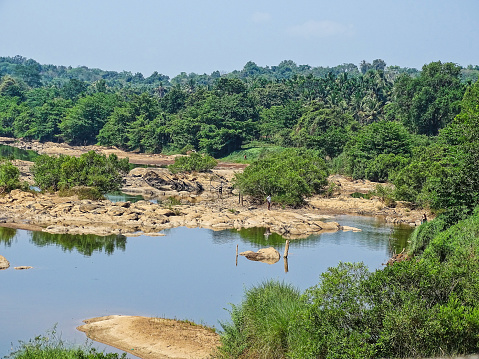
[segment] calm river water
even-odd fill
[[[363,261],[371,270],[380,269],[394,251],[400,251],[406,244],[411,228],[389,226],[378,219],[367,217],[339,216],[333,219],[341,224],[361,228],[362,232],[344,232],[328,233],[290,242],[287,273],[283,259],[273,265],[250,261],[240,255],[236,263],[236,244],[242,252],[272,246],[282,254],[284,250],[284,239],[276,235],[265,236],[262,229],[216,232],[205,229],[176,228],[165,232],[166,236],[156,237],[143,236],[130,238],[118,236],[111,237],[55,235],[0,227],[0,253],[10,261],[11,267],[0,272],[0,358],[9,353],[12,346],[46,332],[55,326],[63,339],[73,343],[84,344],[87,337],[75,329],[86,318],[116,314],[185,319],[222,329],[219,322],[229,320],[229,303],[239,304],[245,289],[269,279],[274,279],[292,284],[302,290],[317,284],[320,274],[341,261]],[[29,270],[14,270],[13,266],[34,266]],[[107,347],[94,343],[101,351]]]

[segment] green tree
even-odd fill
[[[7,75],[3,77],[1,82],[0,85],[0,96],[16,97],[21,100],[25,99],[24,98],[24,94],[25,90],[24,86],[16,80],[11,77]]]
[[[18,97],[0,96],[0,136],[6,136],[13,137],[16,131],[18,134],[20,127],[21,129],[20,123],[25,121],[30,122],[30,117],[27,113],[30,109],[22,102],[20,102]]]
[[[381,121],[382,122],[373,123],[364,127],[347,142],[344,151],[345,168],[346,172],[356,178],[366,178],[367,169],[371,161],[375,160],[380,154],[386,154],[399,155],[403,157],[408,157],[412,154],[413,142],[412,137],[403,125],[397,122],[393,122]]]
[[[41,78],[41,65],[37,63],[32,60],[34,62],[28,65],[24,64],[20,65],[16,65],[15,70],[15,75],[24,81],[28,86],[33,87],[39,87],[42,85]]]
[[[162,148],[163,143],[158,143],[157,145],[153,145],[151,129],[147,128],[158,115],[160,110],[158,102],[155,98],[145,93],[138,95],[134,95],[130,101],[123,103],[118,107],[116,107],[99,133],[97,139],[99,144],[109,146],[116,146],[126,149],[138,149],[143,152],[148,148],[151,152],[153,148]],[[145,147],[145,141],[151,144]],[[157,138],[153,135],[153,140]]]
[[[281,145],[285,143],[289,142],[290,134],[291,131],[298,121],[304,111],[302,103],[299,101],[291,101],[282,106],[273,106],[269,108],[263,108],[259,114],[258,129],[260,138],[266,141],[276,143]]]
[[[394,109],[396,117],[400,120],[412,130],[418,134],[437,135],[440,129],[444,127],[460,112],[459,103],[464,93],[464,87],[460,80],[460,67],[451,63],[434,62],[423,66],[422,71],[419,77],[413,78],[406,75],[401,76],[396,82],[394,88]]]
[[[66,116],[59,125],[61,131],[61,135],[66,142],[79,145],[92,144],[96,142],[96,137],[110,115],[113,111],[118,102],[117,96],[112,94],[106,94],[101,92],[81,98],[68,112]]]
[[[75,101],[81,96],[86,93],[86,92],[88,88],[88,83],[85,83],[87,82],[76,79],[71,79],[66,83],[64,84],[60,91],[63,98]]]
[[[301,146],[324,151],[325,154],[331,157],[335,157],[341,153],[348,139],[349,134],[346,128],[354,119],[351,115],[343,113],[338,108],[328,108],[319,103],[312,103],[307,109],[299,120],[291,136],[296,146]]]
[[[66,100],[60,97],[48,101],[41,106],[33,109],[33,127],[31,132],[31,137],[43,142],[46,141],[58,141],[58,138],[61,132],[59,126],[62,120],[67,114],[69,110],[73,105],[72,100]]]
[[[294,206],[298,206],[304,203],[305,198],[322,191],[327,182],[328,172],[324,161],[313,151],[302,149],[288,149],[278,153],[270,153],[263,158],[253,162],[250,166],[246,167],[243,173],[235,175],[234,182],[234,186],[239,189],[241,193],[252,196],[256,200],[263,202],[268,195],[272,196],[273,201]]]

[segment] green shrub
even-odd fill
[[[23,187],[19,180],[20,172],[17,167],[12,164],[11,162],[7,161],[2,161],[0,164],[0,193],[9,192],[14,189]]]
[[[394,191],[391,187],[378,184],[377,184],[374,191],[371,194],[379,197],[382,202],[388,207],[395,207],[396,203],[394,199]]]
[[[250,166],[246,167],[243,173],[236,174],[234,180],[234,186],[244,194],[252,196],[254,199],[262,202],[268,195],[272,195],[272,200],[279,203],[287,205],[298,206],[304,203],[304,198],[316,193],[320,193],[327,184],[327,180],[328,172],[324,160],[318,157],[317,153],[309,150],[299,149],[288,149],[278,153],[272,153],[252,163]]]
[[[173,173],[186,172],[194,172],[192,171],[201,172],[206,172],[212,169],[217,166],[217,161],[212,157],[208,155],[204,155],[194,152],[188,156],[184,156],[176,157],[174,164],[168,166],[169,170]]]
[[[129,163],[127,158],[121,160],[114,154],[107,156],[90,151],[78,157],[61,155],[57,157],[43,155],[39,156],[35,161],[32,171],[36,184],[43,190],[67,190],[79,186],[96,188],[102,194],[113,191],[118,191],[121,187],[123,181],[123,177],[129,170]]]

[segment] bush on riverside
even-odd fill
[[[306,302],[302,299],[299,291],[290,285],[273,281],[269,281],[250,289],[246,292],[244,302],[239,306],[233,306],[231,311],[232,323],[223,323],[222,345],[219,350],[219,357],[230,358],[248,357],[257,358],[282,358],[288,350],[292,322],[297,315],[305,310]]]
[[[217,161],[213,157],[208,155],[204,155],[194,152],[187,156],[176,157],[174,164],[168,166],[169,170],[173,173],[186,172],[194,172],[192,171],[201,172],[206,172],[212,169],[217,166]]]
[[[78,157],[61,155],[57,157],[42,155],[36,158],[32,171],[36,184],[43,190],[67,190],[74,187],[83,186],[95,188],[102,194],[112,191],[116,191],[120,189],[123,180],[123,176],[129,172],[129,163],[127,158],[121,160],[114,154],[107,156],[90,151]]]
[[[473,215],[443,231],[444,219],[435,225],[433,220],[422,226],[427,239],[421,239],[421,243],[413,244],[413,248],[425,247],[423,255],[370,273],[363,264],[342,263],[322,274],[319,284],[306,290],[302,295],[287,296],[279,291],[283,284],[272,282],[248,290],[242,303],[232,308],[232,323],[223,324],[222,346],[222,356],[232,358],[260,357],[269,358],[387,358],[431,357],[479,353],[479,262],[477,255],[479,248],[479,208]],[[278,328],[275,336],[268,332],[269,328]],[[275,322],[281,322],[281,326],[275,326]]]
[[[23,184],[19,181],[20,172],[17,167],[12,164],[11,162],[7,161],[0,161],[0,193],[7,193],[14,189],[23,188],[28,190],[28,185]]]
[[[254,162],[249,166],[245,168],[244,172],[236,175],[234,181],[234,185],[244,194],[249,195],[262,202],[268,195],[272,196],[273,201],[288,205],[297,206],[303,204],[305,198],[313,194],[321,192],[327,184],[327,180],[328,172],[324,160],[318,156],[315,152],[303,149],[287,149],[277,153],[271,153],[260,159]]]

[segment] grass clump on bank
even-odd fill
[[[400,358],[450,356],[479,353],[479,254],[479,208],[472,216],[454,225],[447,225],[447,218],[431,221],[419,227],[413,239],[413,253],[418,254],[411,260],[397,263],[371,273],[363,264],[342,263],[322,274],[319,283],[301,294],[293,290],[284,288],[284,283],[269,282],[248,290],[242,303],[232,308],[231,322],[223,325],[221,358]]]
[[[59,337],[54,329],[44,335],[40,335],[26,342],[20,341],[19,346],[7,356],[4,358],[9,359],[36,359],[40,358],[45,359],[126,359],[126,353],[121,354],[115,353],[105,353],[97,351],[96,349],[87,344],[82,346],[75,347],[68,344]]]
[[[258,358],[283,358],[290,344],[290,335],[291,325],[295,317],[304,310],[305,303],[301,298],[300,292],[290,285],[273,281],[269,281],[250,289],[246,292],[244,301],[238,306],[232,305],[231,315],[232,323],[222,323],[224,332],[222,336],[222,344],[217,355],[221,358],[241,358],[245,357]]]

